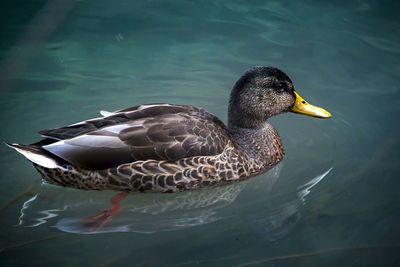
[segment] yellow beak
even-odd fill
[[[298,94],[294,91],[296,98],[294,105],[290,108],[291,111],[295,113],[303,114],[319,118],[330,118],[331,114],[327,111],[319,107],[314,106],[308,103]]]

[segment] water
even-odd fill
[[[0,146],[0,217],[0,264],[9,266],[25,264],[117,266],[146,264],[191,265],[221,265],[316,266],[329,265],[382,266],[399,265],[400,233],[399,226],[399,124],[398,117],[400,113],[399,62],[400,21],[398,17],[399,4],[388,1],[339,1],[328,3],[316,1],[147,1],[12,1],[1,3],[0,94],[0,139],[9,142],[30,143],[38,140],[38,130],[61,126],[97,116],[99,110],[114,110],[144,103],[165,102],[202,106],[225,121],[229,92],[236,79],[246,70],[255,65],[269,65],[279,67],[291,77],[299,94],[311,103],[326,108],[334,116],[328,121],[293,114],[280,115],[270,120],[283,138],[286,154],[284,161],[269,172],[241,183],[175,194],[131,194],[121,202],[122,212],[100,230],[91,232],[82,227],[81,220],[108,206],[115,192],[88,192],[42,184],[39,175],[23,157],[5,146]]]

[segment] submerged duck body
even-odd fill
[[[58,185],[83,189],[152,192],[174,192],[197,188],[218,183],[238,181],[264,172],[280,162],[284,156],[283,146],[279,135],[272,125],[267,122],[268,117],[290,111],[325,118],[331,117],[329,113],[322,109],[308,104],[295,92],[291,80],[281,71],[272,67],[255,67],[244,74],[236,83],[232,90],[229,105],[227,126],[215,116],[202,108],[187,105],[151,104],[137,106],[113,112],[101,112],[103,117],[81,122],[65,127],[39,132],[46,138],[32,145],[7,144],[29,159],[47,182]]]

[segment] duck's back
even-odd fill
[[[46,140],[49,144],[41,146],[45,150],[78,167],[89,169],[102,169],[116,167],[124,163],[128,163],[140,160],[176,160],[196,156],[209,156],[221,153],[227,144],[230,137],[228,131],[225,126],[217,117],[201,108],[187,105],[153,104],[148,104],[129,108],[113,112],[101,112],[106,116],[59,128],[39,132],[50,140]]]

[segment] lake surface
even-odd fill
[[[311,103],[325,108],[333,114],[330,120],[322,120],[295,114],[284,114],[270,119],[282,137],[286,154],[284,160],[271,171],[240,183],[174,194],[131,194],[121,201],[121,213],[98,231],[89,231],[82,226],[82,220],[109,206],[110,200],[116,193],[111,191],[96,192],[62,188],[42,183],[40,176],[23,156],[5,146],[0,146],[0,265],[114,266],[157,265],[187,266],[256,265],[279,266],[400,266],[400,164],[399,118],[400,112],[400,5],[394,1],[338,1],[327,3],[320,1],[148,1],[21,1],[3,1],[0,10],[0,140],[29,144],[39,140],[38,130],[58,127],[98,116],[98,110],[115,110],[140,104],[161,102],[202,106],[226,122],[228,97],[233,85],[243,72],[255,65],[276,66],[288,74],[300,95]]]

